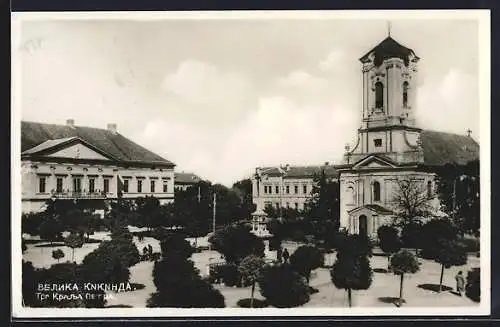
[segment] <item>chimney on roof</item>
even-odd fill
[[[107,124],[107,130],[113,133],[114,134],[118,133],[117,132],[117,124],[113,124],[109,123],[111,124]]]
[[[329,162],[327,161],[323,164],[326,166],[330,165],[329,164]]]
[[[75,120],[73,119],[68,119],[67,118],[66,125],[70,127],[74,127],[75,125]]]

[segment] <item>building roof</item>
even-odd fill
[[[479,150],[479,145],[471,136],[449,133],[426,130],[422,130],[420,138],[424,154],[424,164],[428,166],[443,166],[446,164],[451,164],[464,165],[473,160],[478,160],[480,155]]]
[[[374,62],[377,67],[385,60],[391,58],[399,58],[404,60],[406,65],[408,65],[410,55],[414,55],[417,59],[418,58],[412,49],[406,47],[402,45],[389,36],[385,39],[359,59],[362,62],[366,62],[369,58],[372,53],[375,55]]]
[[[175,171],[174,181],[175,183],[186,184],[191,184],[199,182],[202,180],[200,177],[192,173],[176,172]]]
[[[358,211],[364,208],[368,209],[379,214],[385,215],[389,215],[394,214],[394,212],[377,204],[367,204],[355,208],[348,211],[349,214],[354,213],[352,212]]]
[[[79,138],[117,159],[124,162],[131,163],[148,163],[175,166],[172,162],[150,151],[118,133],[103,129],[80,126],[73,126],[22,121],[21,124],[21,152],[28,153],[33,152],[37,152],[45,148],[54,146],[75,137]]]
[[[317,166],[295,166],[281,167],[265,167],[260,169],[261,173],[270,176],[280,176],[285,171],[284,178],[312,178],[315,174],[319,174],[323,168],[327,177],[338,177],[338,173],[332,165],[319,165]]]

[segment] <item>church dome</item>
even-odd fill
[[[413,50],[402,45],[393,39],[393,38],[389,36],[381,42],[362,57],[361,56],[360,61],[364,63],[370,61],[373,55],[375,65],[380,66],[386,59],[395,58],[399,58],[403,60],[407,67],[412,57],[418,60],[419,59],[416,55]]]

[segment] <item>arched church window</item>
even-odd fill
[[[349,202],[349,204],[356,204],[356,195],[353,187],[351,186],[350,185],[347,189],[347,198]]]
[[[432,183],[433,182],[429,181],[427,183],[427,197],[432,197]]]
[[[375,85],[375,104],[376,108],[383,108],[384,101],[383,96],[384,87],[382,83],[380,82],[376,82]]]
[[[380,183],[377,181],[376,180],[373,184],[373,197],[374,201],[380,201]]]
[[[409,86],[408,82],[405,81],[403,84],[403,107],[405,107],[406,108],[408,104],[408,86]]]

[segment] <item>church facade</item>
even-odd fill
[[[398,207],[395,198],[403,182],[410,181],[427,198],[429,206],[434,210],[439,211],[439,200],[436,195],[435,169],[448,163],[462,165],[479,158],[479,144],[469,135],[462,135],[425,130],[416,124],[415,117],[419,58],[413,50],[402,45],[389,36],[359,59],[362,65],[363,94],[361,122],[356,143],[352,148],[346,145],[343,163],[336,166],[339,175],[340,189],[340,225],[350,233],[376,236],[378,227],[391,221]]]

